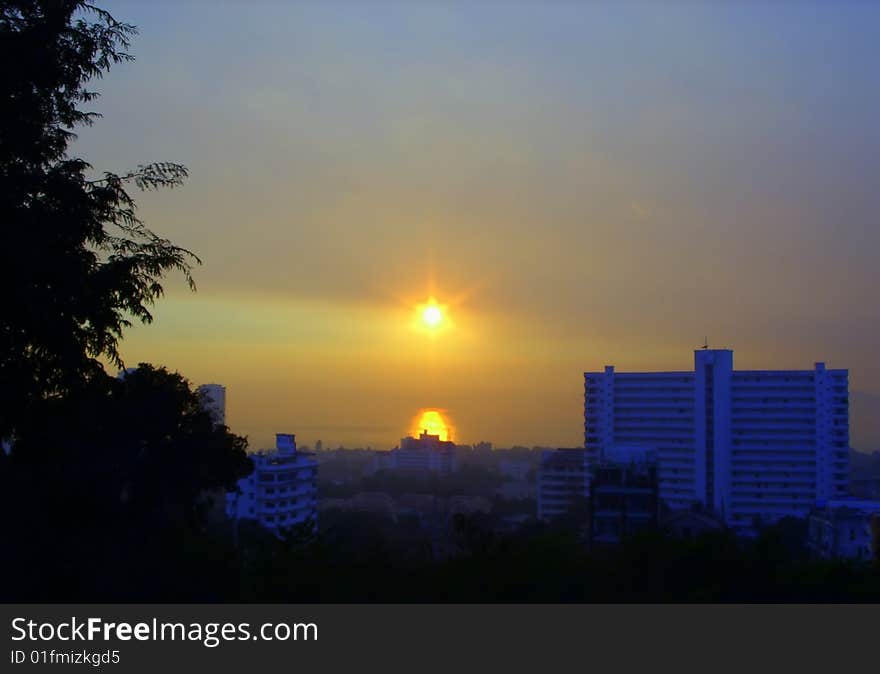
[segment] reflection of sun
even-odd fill
[[[441,411],[436,409],[421,409],[413,420],[414,427],[411,432],[414,437],[418,437],[424,432],[430,435],[439,436],[440,441],[447,441],[451,440],[451,428],[447,421],[441,413]]]

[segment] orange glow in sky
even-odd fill
[[[451,440],[452,430],[451,426],[440,410],[434,409],[421,409],[413,421],[413,428],[410,434],[414,437],[419,437],[425,430],[430,435],[438,435],[441,441],[447,441]]]
[[[112,71],[93,107],[106,118],[80,131],[74,152],[100,170],[138,165],[150,158],[183,161],[193,172],[183,189],[137,194],[147,227],[200,256],[195,294],[172,272],[151,324],[135,323],[120,346],[128,367],[146,361],[181,372],[194,383],[219,382],[228,387],[227,423],[255,449],[275,446],[275,432],[292,432],[303,445],[390,448],[420,423],[421,405],[449,406],[454,439],[512,446],[578,447],[584,443],[584,373],[615,365],[618,371],[688,371],[704,337],[734,349],[737,369],[812,368],[817,359],[850,371],[850,444],[861,451],[880,449],[880,307],[877,302],[880,194],[870,178],[880,172],[880,136],[869,120],[879,104],[876,27],[880,3],[723,3],[724,11],[692,11],[687,3],[513,3],[385,3],[381,21],[369,21],[367,2],[342,22],[335,4],[262,1],[252,21],[241,22],[240,2],[212,3],[212,31],[202,29],[203,16],[187,2],[105,2],[141,31],[131,50],[138,60]],[[398,39],[420,50],[413,63],[403,63],[390,45]],[[130,120],[150,120],[148,133],[130,133]],[[217,162],[218,147],[242,162]],[[215,82],[202,96],[189,83]]]

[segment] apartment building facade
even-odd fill
[[[275,450],[255,452],[249,455],[254,463],[254,471],[238,482],[239,493],[231,492],[227,494],[226,508],[227,516],[235,520],[244,519],[254,520],[264,527],[278,532],[308,522],[317,523],[317,463],[311,453],[298,451],[294,434],[277,434]]]
[[[642,532],[659,528],[659,507],[656,459],[650,451],[640,452],[626,451],[613,456],[607,456],[592,466],[589,492],[590,542],[591,546],[615,545]]]
[[[849,434],[848,405],[848,370],[830,369],[817,362],[812,370],[734,370],[732,350],[703,348],[694,352],[694,371],[654,372],[618,372],[610,365],[601,372],[585,372],[585,450],[591,466],[616,446],[627,445],[653,451],[656,455],[660,498],[671,508],[687,508],[700,503],[716,513],[730,526],[749,527],[756,517],[771,521],[789,515],[805,517],[816,502],[846,495],[848,480]]]
[[[589,492],[590,468],[587,453],[582,449],[569,449],[543,450],[538,471],[537,500],[538,519],[548,520],[564,515],[581,500],[587,500]]]

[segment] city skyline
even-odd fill
[[[130,50],[138,60],[117,67],[97,86],[102,123],[81,131],[74,148],[102,172],[163,158],[187,164],[191,176],[181,190],[140,196],[141,214],[152,228],[200,255],[194,296],[175,278],[155,310],[156,323],[130,330],[121,350],[129,366],[143,360],[177,369],[196,383],[220,382],[229,388],[229,425],[259,448],[287,429],[309,444],[394,446],[421,408],[447,409],[461,443],[580,446],[583,372],[614,364],[621,370],[684,370],[706,334],[713,346],[736,348],[739,368],[808,368],[818,360],[850,371],[852,445],[865,451],[880,447],[880,366],[875,351],[879,195],[870,186],[878,167],[880,100],[873,31],[880,8],[863,3],[578,6],[384,4],[217,5],[208,13],[191,3],[112,3],[107,8],[141,29]],[[448,307],[451,329],[435,339],[412,329],[412,313],[432,297]]]
[[[880,131],[880,4],[853,0],[780,2],[437,0],[156,1],[0,0],[0,47],[9,65],[0,78],[0,268],[7,272],[0,335],[0,503],[4,509],[0,592],[12,611],[11,664],[145,664],[133,641],[155,641],[165,663],[194,650],[239,669],[277,653],[287,663],[300,633],[338,624],[333,606],[381,604],[442,611],[452,627],[461,605],[576,605],[860,604],[880,601],[880,361],[877,357]],[[588,625],[560,614],[561,623],[523,614],[538,658]],[[452,637],[450,671],[463,654],[507,649],[512,639],[469,628],[430,636]],[[358,630],[350,652],[382,662],[389,640]],[[114,606],[127,622],[103,622],[63,607]],[[339,633],[313,654],[320,666],[342,646]],[[843,644],[871,641],[838,621]],[[776,627],[758,647],[781,644],[788,638]]]

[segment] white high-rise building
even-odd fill
[[[255,452],[249,455],[254,463],[254,472],[238,482],[240,493],[227,493],[226,513],[232,519],[252,519],[268,529],[281,530],[310,521],[317,524],[317,463],[312,455],[297,449],[294,434],[276,434],[276,450]]]
[[[749,527],[756,516],[771,520],[790,515],[804,518],[816,502],[840,497],[847,492],[849,451],[848,410],[848,370],[826,370],[824,363],[816,363],[813,370],[733,370],[732,350],[697,349],[694,371],[622,373],[608,365],[603,372],[585,372],[585,448],[592,463],[617,445],[638,446],[654,451],[657,456],[660,498],[675,509],[700,503],[715,510],[730,526]]]
[[[202,398],[202,405],[205,410],[209,412],[215,424],[220,425],[225,425],[226,413],[226,390],[225,386],[218,384],[205,384],[198,387],[197,391]]]

